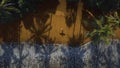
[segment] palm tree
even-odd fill
[[[2,0],[0,3],[0,23],[4,23],[9,22],[19,17],[19,12],[20,14],[19,8],[18,10],[15,6],[14,8],[14,3],[11,3],[10,0]]]

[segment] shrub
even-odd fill
[[[115,35],[114,34],[115,28],[119,28],[120,26],[120,18],[117,13],[118,12],[114,12],[114,14],[113,15],[105,16],[100,16],[99,18],[95,18],[92,20],[95,20],[91,22],[87,21],[85,22],[89,23],[93,23],[96,24],[91,26],[95,26],[93,30],[92,31],[88,31],[88,32],[87,36],[92,38],[90,39],[96,44],[98,44],[102,41],[106,43],[107,45],[109,42],[111,37]]]

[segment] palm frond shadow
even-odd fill
[[[22,66],[25,66],[23,62],[24,59],[29,56],[29,53],[28,53],[25,55],[23,55],[24,51],[23,53],[24,45],[22,44],[17,46],[19,51],[19,58],[15,58],[14,65],[15,63],[17,68],[22,68]]]
[[[0,68],[10,68],[11,66],[9,65],[13,64],[17,65],[14,67],[19,68],[23,68],[21,67],[25,64],[23,64],[23,60],[30,54],[28,53],[25,55],[23,55],[23,49],[24,49],[23,45],[20,45],[19,47],[18,43],[5,43],[1,45],[1,47],[4,51],[3,55],[0,56]],[[18,49],[18,53],[16,54],[19,54],[19,58],[18,55],[17,56],[14,52],[14,49]]]
[[[53,39],[48,37],[45,42],[47,44],[54,44],[56,40],[56,38]]]
[[[67,26],[70,27],[76,22],[76,18],[77,14],[78,4],[79,0],[74,1],[68,0],[66,0],[67,5],[66,3],[67,8],[66,6],[66,13],[67,11],[66,18],[65,16]]]
[[[51,38],[49,38],[49,35],[50,31],[52,28],[51,24],[52,20],[52,15],[56,13],[55,12],[59,3],[59,0],[46,0],[42,2],[40,2],[42,3],[38,5],[37,10],[34,14],[34,16],[35,20],[37,24],[37,28],[36,25],[34,23],[33,18],[29,18],[32,20],[29,22],[25,21],[24,24],[26,29],[26,26],[28,30],[31,30],[29,31],[33,34],[32,35],[27,41],[33,41],[41,44],[45,42],[47,42],[51,40]],[[50,20],[50,21],[48,24],[47,22],[49,18]],[[48,35],[45,34],[48,32]],[[52,42],[54,42],[53,39]],[[32,17],[33,17],[33,16],[29,16]],[[27,23],[29,24],[26,24]]]
[[[7,68],[8,67],[9,68],[10,66],[10,64],[12,60],[12,58],[16,58],[16,57],[13,52],[13,49],[17,46],[12,45],[14,44],[5,43],[7,44],[2,44],[1,47],[4,51],[3,55],[0,56],[1,58],[0,57],[1,66],[0,67],[2,67],[3,68],[3,67]]]
[[[71,47],[67,46],[69,47],[64,48],[66,47],[61,47],[61,51],[63,54],[63,56],[60,56],[61,62],[62,60],[61,65],[64,65],[65,67],[72,68],[84,68],[84,63],[82,59],[81,58],[85,55],[83,54],[87,51],[84,49],[82,49],[78,47],[73,47],[75,48]]]
[[[72,47],[74,47],[82,45],[84,42],[84,38],[82,34],[80,34],[77,36],[73,35],[73,37],[69,37],[68,45]]]
[[[43,43],[45,43],[45,41],[48,37],[49,36],[44,34],[52,29],[53,28],[49,25],[51,24],[41,23],[39,23],[39,27],[37,28],[33,31],[30,31],[34,34],[27,40],[29,41],[33,39],[34,42],[42,44]]]
[[[40,45],[42,46],[36,45],[35,48],[36,51],[34,52],[39,55],[36,57],[38,60],[38,62],[43,62],[43,68],[50,68],[50,64],[51,54],[57,51],[59,49],[53,45]]]

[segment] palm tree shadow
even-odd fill
[[[56,38],[52,39],[54,38],[46,38],[48,39],[44,42],[47,44],[54,44],[56,40]]]
[[[14,55],[13,49],[16,47],[15,44],[11,43],[4,43],[6,44],[2,44],[1,47],[4,51],[3,55],[1,57],[0,55],[1,58],[0,59],[3,59],[1,60],[2,66],[0,67],[9,68],[10,68],[10,63],[13,62],[11,61],[17,57]]]
[[[18,43],[5,43],[1,45],[1,49],[2,48],[4,52],[2,56],[0,56],[0,65],[1,63],[0,67],[9,68],[10,68],[11,65],[14,64],[16,65],[16,68],[22,68],[23,65],[24,67],[23,61],[28,55],[29,54],[23,55],[23,45],[20,45],[19,47]],[[15,49],[18,48],[19,54],[18,52],[19,56],[19,58],[17,54],[16,56],[14,53],[14,49]]]
[[[55,52],[56,50],[57,52],[57,48],[53,45],[50,45],[46,44],[48,45],[44,45],[38,46],[40,45],[35,45],[35,53],[39,55],[35,57],[37,58],[39,62],[43,62],[43,66],[41,67],[46,68],[50,68],[50,64],[51,54]]]
[[[80,34],[77,36],[73,35],[73,37],[70,37],[68,43],[69,46],[74,47],[82,45],[84,42],[84,38],[82,34]]]
[[[84,61],[83,63],[82,58],[84,57],[84,53],[87,51],[84,49],[82,49],[78,47],[73,48],[75,47],[70,47],[68,46],[67,48],[61,47],[61,51],[62,51],[64,57],[61,56],[60,58],[62,61],[61,65],[65,64],[65,68],[84,68]]]
[[[35,16],[34,17],[36,18],[36,22],[37,22],[40,23],[38,22],[45,23],[46,23],[49,18],[52,19],[51,15],[54,14],[55,14],[58,4],[59,6],[59,1],[57,0],[46,0],[40,3],[42,4],[39,4],[36,12],[35,11]],[[51,19],[50,22],[51,24]]]
[[[119,46],[119,43],[115,41],[111,41],[110,45],[108,45],[106,46],[104,42],[103,44],[103,42],[98,45],[91,44],[91,48],[90,46],[92,54],[91,52],[90,56],[91,55],[90,61],[91,59],[90,64],[91,64],[93,68],[99,67],[103,67],[101,66],[108,68],[112,68],[116,67],[119,68],[119,60],[118,56],[119,56],[119,51],[117,50]],[[115,53],[117,53],[118,51],[118,55],[115,56],[112,56],[115,55]],[[113,59],[114,58],[116,59]]]
[[[39,23],[39,28],[34,30],[35,31],[30,31],[34,34],[28,39],[28,41],[32,40],[37,43],[41,44],[45,43],[45,41],[48,37],[48,36],[44,34],[52,29],[53,28],[49,25],[51,24],[41,23]]]
[[[19,51],[19,58],[15,58],[14,64],[15,63],[16,64],[16,68],[20,68],[24,67],[23,60],[30,54],[28,53],[24,55],[23,56],[24,51],[23,53],[24,45],[22,44],[18,45],[17,47]]]
[[[66,10],[67,14],[65,18],[66,19],[66,23],[68,27],[71,27],[73,23],[74,24],[76,21],[77,12],[79,0],[71,1],[73,0],[66,0],[66,4],[67,2],[66,6]]]
[[[28,14],[24,15],[22,19],[24,27],[28,30],[32,31],[35,30],[35,25],[33,20],[34,16],[32,13],[26,13]]]
[[[51,24],[52,22],[52,14],[55,14],[55,12],[59,3],[59,1],[57,0],[44,0],[46,1],[42,1],[41,4],[39,4],[36,12],[32,14],[35,14],[28,17],[31,17],[29,19],[31,20],[25,21],[24,20],[24,25],[26,29],[31,30],[29,31],[33,34],[32,35],[27,41],[31,41],[31,40],[37,43],[42,44],[44,42],[49,41],[50,37],[49,39],[49,34],[47,35],[44,34],[48,32],[50,33],[50,31],[52,28]],[[35,21],[37,25],[37,27],[35,24],[33,20],[33,16],[35,20]],[[48,21],[49,18],[50,20],[50,22],[46,22]],[[25,20],[27,20],[26,18]]]

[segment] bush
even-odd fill
[[[89,23],[93,23],[96,24],[91,26],[95,26],[93,30],[92,31],[88,31],[88,32],[87,36],[91,38],[92,41],[96,44],[98,44],[102,41],[108,44],[111,37],[115,35],[114,34],[115,29],[120,27],[120,18],[117,13],[118,12],[114,12],[114,14],[113,15],[105,16],[100,16],[99,18],[95,18],[92,20],[95,20],[91,22],[87,21],[85,22]]]

